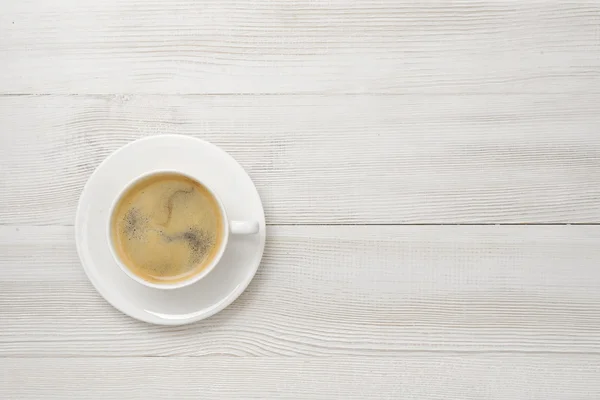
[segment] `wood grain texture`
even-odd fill
[[[132,140],[152,134],[173,133],[190,135],[210,140],[228,151],[246,168],[259,189],[269,224],[330,224],[600,222],[600,174],[599,95],[483,95],[395,96],[18,96],[0,97],[3,134],[0,140],[0,224],[72,224],[80,191],[95,167],[112,151]]]
[[[201,359],[195,358],[175,358],[9,359],[2,360],[6,371],[0,378],[0,397],[7,399],[70,399],[74,398],[97,399],[116,398],[126,400],[156,398],[199,399],[231,398],[260,399],[274,398],[281,399],[394,399],[405,398],[425,400],[506,400],[525,399],[532,400],[597,399],[600,394],[600,355],[489,355],[449,356],[425,354],[409,354],[397,359],[383,358],[338,358],[326,359],[304,358],[275,358],[247,359],[218,357]]]
[[[376,398],[529,400],[600,399],[600,226],[384,226],[375,224],[600,223],[600,112],[600,3],[588,0],[565,3],[551,1],[269,0],[23,0],[4,3],[0,19],[0,399],[120,398],[226,398],[355,399]],[[189,326],[161,327],[140,323],[114,310],[96,293],[82,271],[75,249],[72,225],[79,193],[89,175],[105,156],[131,140],[160,133],[178,133],[208,139],[235,156],[257,183],[270,225],[263,264],[248,290],[230,307],[211,318]]]
[[[0,227],[0,356],[24,357],[143,356],[377,356],[403,356],[406,351],[488,352],[543,352],[600,354],[600,275],[600,226],[420,226],[292,227],[270,227],[263,264],[247,291],[227,309],[211,318],[189,326],[161,327],[138,322],[117,312],[95,292],[78,263],[71,227]]]
[[[595,1],[561,2],[555,1],[452,1],[416,2],[408,0],[277,0],[209,0],[201,2],[185,0],[170,1],[154,0],[65,0],[59,1],[30,0],[7,3],[0,17],[1,93],[376,93],[600,93],[600,5]]]

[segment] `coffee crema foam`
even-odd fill
[[[200,273],[215,257],[223,239],[223,218],[217,200],[203,185],[187,177],[174,173],[165,173],[151,176],[138,182],[123,195],[114,209],[111,221],[111,235],[118,256],[131,272],[146,281],[153,283],[174,283],[186,280]]]

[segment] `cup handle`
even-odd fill
[[[246,235],[255,234],[259,232],[259,225],[257,221],[230,221],[230,233],[237,235]]]

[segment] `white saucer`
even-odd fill
[[[228,154],[210,143],[187,136],[173,135],[164,135],[145,138],[131,143],[119,149],[102,162],[89,179],[83,190],[78,205],[75,226],[76,246],[85,272],[96,289],[109,303],[122,312],[134,318],[154,324],[175,325],[191,323],[213,315],[231,304],[245,289],[257,271],[265,245],[265,219],[261,201],[253,182],[241,166]],[[129,278],[115,262],[110,252],[106,231],[109,207],[116,196],[132,179],[150,170],[171,169],[185,171],[197,177],[213,189],[221,198],[229,218],[233,220],[257,220],[260,227],[258,235],[232,236],[220,262],[211,273],[193,285],[179,289],[163,290],[146,287]]]

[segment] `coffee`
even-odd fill
[[[217,200],[202,184],[185,176],[174,173],[161,173],[141,180],[128,189],[120,198],[113,211],[111,222],[111,235],[116,253],[126,267],[134,274],[147,282],[163,284],[177,283],[188,279],[198,274],[212,261],[219,251],[224,236],[223,217]]]

